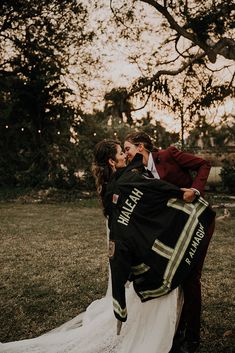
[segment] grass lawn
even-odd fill
[[[0,292],[1,296],[0,309],[1,316],[0,325],[0,341],[4,342],[37,336],[69,320],[85,309],[92,300],[102,297],[106,291],[107,281],[107,266],[105,221],[101,211],[96,201],[87,200],[83,202],[52,204],[24,203],[0,203],[0,235],[1,239],[0,256],[1,265],[0,270]],[[217,222],[217,227],[210,245],[202,279],[203,301],[202,326],[202,343],[199,353],[234,353],[234,307],[233,254],[235,219],[233,208],[228,219]],[[222,214],[222,209],[217,211]]]
[[[9,341],[36,336],[63,323],[84,310],[91,301],[104,295],[106,287],[107,277],[106,238],[105,220],[99,207],[83,207],[79,204],[23,204],[8,203],[0,205],[0,235],[1,239],[0,256],[1,265],[0,274],[0,290],[1,296],[0,311],[1,315],[0,326],[0,342]]]

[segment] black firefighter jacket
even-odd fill
[[[141,161],[137,158],[135,162],[120,171],[116,172],[106,189],[105,200],[105,206],[109,221],[111,250],[110,259],[112,282],[113,305],[115,317],[121,321],[127,321],[127,312],[125,294],[125,285],[128,280],[133,282],[134,289],[143,302],[166,294],[181,284],[184,279],[189,276],[192,268],[196,263],[204,246],[207,230],[215,215],[214,211],[210,208],[208,202],[200,197],[193,203],[185,203],[182,199],[182,193],[179,188],[162,180],[145,178],[139,171]]]

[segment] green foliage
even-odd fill
[[[226,190],[233,194],[235,194],[235,165],[228,161],[224,161],[224,162],[220,175],[221,176],[223,185]]]
[[[126,88],[120,87],[116,89],[113,89],[109,92],[105,94],[104,99],[106,103],[105,106],[105,110],[106,114],[111,115],[122,120],[124,115],[127,119],[127,123],[131,124],[132,122],[132,114],[131,116],[132,105],[129,99],[128,100],[127,92]]]
[[[27,185],[31,186],[56,184],[58,186],[73,186],[76,181],[74,175],[77,165],[75,146],[71,141],[71,127],[77,112],[69,98],[72,93],[61,78],[66,74],[70,60],[72,46],[74,47],[73,54],[73,61],[78,55],[78,49],[92,39],[92,32],[85,31],[87,19],[87,12],[80,2],[69,1],[47,0],[39,1],[3,1],[0,11],[0,46],[2,50],[2,56],[0,60],[0,96],[1,100],[0,109],[1,118],[0,141],[0,185]],[[84,56],[81,60],[87,61]]]
[[[136,129],[143,131],[150,135],[154,143],[154,145],[158,148],[166,148],[170,145],[178,142],[179,140],[179,134],[177,133],[169,132],[162,126],[160,122],[156,121],[155,120],[151,115],[151,113],[147,113],[147,116],[142,118],[143,119],[138,119]]]
[[[219,124],[209,124],[206,120],[204,115],[201,115],[194,123],[194,128],[190,131],[190,135],[187,139],[187,146],[192,148],[199,147],[203,149],[210,149],[214,148],[222,152],[224,148],[225,149],[230,146],[234,146],[235,140],[235,124],[232,124],[231,121],[234,118],[231,114],[230,116],[224,115],[223,118]]]

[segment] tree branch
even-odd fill
[[[232,87],[235,76],[235,72],[234,72],[228,87]]]
[[[150,85],[150,90],[149,90],[147,98],[142,106],[141,106],[137,108],[132,109],[132,111],[136,111],[141,110],[146,106],[151,96],[152,92],[152,88]]]
[[[176,31],[179,34],[185,38],[189,40],[200,47],[203,51],[204,50],[208,58],[212,63],[216,63],[217,55],[218,53],[224,56],[224,57],[233,59],[235,56],[235,49],[231,50],[230,49],[234,47],[234,41],[230,39],[224,37],[225,43],[222,38],[215,46],[207,45],[209,44],[199,41],[198,38],[194,34],[190,33],[178,24],[172,16],[167,9],[166,5],[164,7],[154,0],[140,0],[141,2],[146,3],[152,6],[165,17],[170,25],[170,27]],[[230,53],[226,52],[229,51],[224,48],[228,46],[230,47],[229,52]],[[224,51],[221,50],[224,49]],[[217,51],[219,50],[220,52]]]
[[[192,59],[186,62],[180,67],[176,70],[160,70],[154,75],[149,79],[139,86],[133,89],[127,94],[127,98],[134,95],[136,93],[141,91],[145,88],[149,86],[161,76],[164,75],[175,76],[182,72],[194,62],[204,57],[206,55],[203,51],[203,53],[197,55]]]
[[[196,37],[192,34],[188,32],[176,22],[169,12],[168,13],[167,7],[164,7],[154,0],[139,0],[152,6],[165,17],[170,25],[171,28],[184,37],[194,42],[196,39]]]
[[[216,43],[214,43],[210,38],[207,42],[212,48],[213,46],[213,51],[217,54],[221,55],[226,58],[230,60],[235,60],[235,41],[232,39],[226,37],[221,39]]]
[[[117,13],[114,9],[112,5],[112,1],[114,0],[110,0],[110,7],[112,14],[113,12],[114,17],[116,20],[117,21],[121,23],[126,29],[128,29],[128,25],[127,27],[126,25],[118,15],[117,17]]]

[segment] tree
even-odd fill
[[[234,30],[233,13],[235,9],[235,4],[229,0],[211,0],[203,2],[191,0],[185,1],[170,1],[140,0],[120,1],[110,0],[110,6],[114,16],[120,37],[126,40],[127,45],[132,45],[129,59],[140,68],[140,77],[133,82],[126,95],[127,100],[132,99],[132,111],[145,107],[149,101],[161,102],[163,108],[173,110],[181,120],[182,129],[181,133],[183,142],[184,129],[193,119],[198,118],[195,114],[200,110],[205,110],[223,103],[227,97],[233,98],[234,92],[234,76],[235,42],[232,36]],[[142,100],[141,106],[136,106],[133,102]],[[134,48],[133,41],[138,41],[138,45]],[[182,99],[186,102],[186,106],[182,107]],[[187,110],[188,118],[184,116]]]
[[[232,163],[226,160],[225,160],[222,167],[220,175],[222,180],[223,186],[229,193],[234,195],[235,193],[235,183],[234,185],[235,177],[235,173],[234,160]]]
[[[190,132],[190,134],[187,139],[187,147],[190,149],[213,149],[217,150],[221,152],[229,150],[230,148],[233,149],[235,145],[235,131],[234,116],[231,114],[227,115],[224,115],[221,119],[220,123],[216,122],[212,124],[208,124],[204,115],[200,116],[198,120],[195,122],[195,126]]]
[[[148,112],[146,116],[138,120],[135,125],[137,126],[136,129],[139,130],[143,131],[150,135],[152,137],[154,145],[158,148],[165,148],[169,146],[171,144],[175,144],[178,142],[179,138],[179,134],[177,133],[167,131],[162,125],[161,122],[155,120],[154,117],[151,117],[151,113]]]
[[[224,122],[223,120],[220,124],[219,123],[213,137],[214,146],[218,147],[221,150],[225,149],[230,147],[233,148],[235,147],[235,125],[234,120],[235,116],[231,114],[231,115],[226,116],[225,114],[224,118]]]
[[[72,134],[71,127],[78,110],[70,100],[71,90],[66,85],[63,79],[68,71],[71,60],[75,58],[80,65],[80,75],[86,70],[82,63],[89,64],[90,56],[79,57],[83,45],[92,40],[93,34],[86,26],[88,20],[87,9],[79,2],[72,0],[65,1],[53,0],[32,1],[22,0],[13,1],[2,1],[0,12],[0,45],[2,52],[0,59],[0,87],[1,103],[0,107],[1,117],[1,141],[0,166],[1,172],[0,185],[8,184],[47,185],[56,180],[67,179],[72,175],[76,167],[76,159],[70,156],[76,156],[75,145],[71,142]],[[80,81],[80,87],[85,90],[85,81]]]

